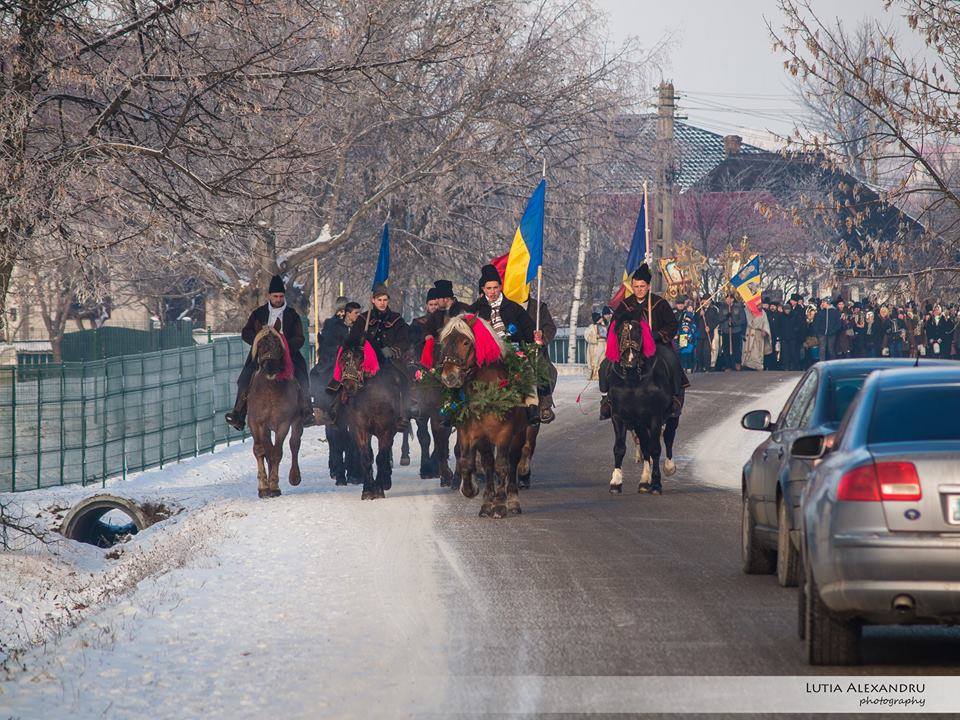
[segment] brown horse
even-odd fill
[[[460,488],[463,495],[468,498],[476,497],[478,491],[474,477],[479,459],[486,481],[480,517],[502,518],[508,513],[521,514],[517,481],[517,472],[528,425],[521,397],[515,406],[502,416],[492,413],[466,419],[458,428],[458,472],[461,479]],[[447,388],[463,388],[469,401],[471,387],[476,383],[498,384],[508,378],[505,367],[498,361],[482,365],[478,363],[474,327],[478,323],[500,346],[500,357],[511,350],[501,341],[487,322],[479,318],[469,320],[469,316],[458,316],[448,321],[440,336],[440,380]]]
[[[279,469],[284,441],[290,431],[291,466],[288,480],[293,487],[301,482],[298,458],[303,428],[299,397],[299,386],[293,374],[293,366],[289,350],[281,333],[272,327],[266,325],[257,333],[252,346],[251,354],[258,367],[251,380],[248,395],[248,422],[254,442],[253,450],[258,466],[258,497],[263,498],[280,496]],[[265,466],[265,458],[269,468],[269,475]]]
[[[411,391],[417,410],[415,417],[417,425],[416,434],[421,447],[420,479],[440,478],[440,487],[450,487],[454,474],[449,464],[449,443],[452,432],[451,428],[443,424],[440,409],[442,402],[441,390],[435,386],[416,382],[416,372],[422,368],[419,363],[409,363],[408,367]],[[431,438],[433,442],[433,449],[431,453]]]
[[[364,364],[364,350],[361,343],[344,344],[339,358],[342,386],[339,397],[335,401],[343,402],[343,408],[337,415],[338,425],[347,427],[359,453],[363,482],[362,500],[385,498],[385,491],[390,490],[392,486],[391,451],[399,420],[403,416],[400,389],[400,372],[393,363],[384,362],[378,371],[374,373]],[[370,439],[375,436],[378,442],[378,450],[376,456],[376,477],[373,471],[374,459]]]

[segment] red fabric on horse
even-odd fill
[[[432,368],[434,363],[433,352],[434,354],[435,338],[431,335],[426,338],[420,358],[420,365],[426,368]]]
[[[500,344],[483,322],[478,322],[477,316],[473,314],[465,314],[464,318],[473,331],[475,354],[478,365],[485,366],[499,361],[502,354],[502,348]]]
[[[606,346],[605,357],[612,362],[619,362],[620,356],[619,342],[616,330],[617,323],[612,321],[608,332]],[[651,332],[649,326],[645,320],[641,319],[642,347],[643,356],[649,358],[655,354],[655,342]]]
[[[284,350],[284,366],[282,371],[276,375],[278,380],[284,381],[292,379],[294,375],[294,367],[287,339],[282,333],[278,333]]]
[[[363,360],[361,368],[363,372],[370,376],[374,376],[378,373],[380,366],[375,351],[368,341],[365,340],[363,347]],[[340,362],[342,351],[342,347],[338,349],[334,372],[334,379],[338,382],[342,380],[342,370]]]

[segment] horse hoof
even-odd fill
[[[651,487],[650,483],[643,482],[638,485],[638,493],[647,493],[651,492]]]
[[[672,476],[676,471],[676,464],[672,459],[668,459],[664,461],[663,467],[663,471],[664,475],[668,476]]]
[[[390,490],[392,487],[392,479],[385,479],[380,482],[381,486],[381,492],[386,490]]]
[[[369,490],[363,490],[361,497],[362,500],[371,500],[376,499],[376,492]]]
[[[495,519],[501,519],[507,516],[507,510],[505,506],[499,505],[494,507],[491,516]]]
[[[335,480],[335,485],[338,486],[347,486],[347,481],[345,477],[337,477]]]
[[[258,489],[258,497],[262,499],[265,498],[269,498],[270,496],[269,492],[271,492],[267,489]]]
[[[611,484],[609,487],[609,494],[622,494],[622,484],[614,485]]]
[[[409,466],[410,464],[410,460],[409,456],[405,456],[400,458],[400,465],[403,466]]]
[[[389,489],[389,487],[385,488],[382,487],[378,489],[376,496],[377,499],[384,499],[385,497],[385,489]]]
[[[492,513],[491,509],[486,506],[482,506],[479,512],[479,517],[490,517]]]
[[[294,477],[293,476],[289,478],[289,484],[292,486],[298,486],[301,482],[301,477],[298,475]]]
[[[451,481],[449,478],[445,478],[441,477],[440,480],[440,487],[448,487],[451,485]],[[423,475],[421,475],[421,478],[425,479],[429,479],[427,478],[423,478]]]
[[[271,489],[267,491],[267,493],[266,497],[273,498],[281,496],[281,491],[278,489]]]

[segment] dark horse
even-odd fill
[[[440,487],[450,487],[453,475],[449,462],[449,443],[452,432],[451,428],[443,424],[440,412],[442,401],[442,395],[439,388],[415,382],[415,374],[421,366],[417,363],[409,366],[411,381],[410,386],[417,412],[414,416],[417,424],[416,435],[421,447],[420,474],[421,479],[440,478]],[[434,447],[431,453],[431,435]]]
[[[644,358],[643,326],[636,321],[624,321],[616,327],[619,360],[611,366],[609,376],[609,392],[615,436],[614,453],[615,468],[610,481],[610,493],[622,493],[622,463],[626,450],[626,435],[629,430],[636,434],[642,456],[650,459],[649,477],[645,465],[643,479],[638,487],[639,492],[662,493],[660,462],[661,446],[661,432],[672,405],[672,385],[666,360],[660,354],[670,351],[656,345],[654,355]]]
[[[344,404],[337,414],[337,423],[341,428],[346,425],[358,451],[363,479],[362,499],[374,499],[386,497],[384,493],[392,487],[391,453],[394,438],[402,411],[399,371],[390,363],[383,363],[375,374],[371,374],[369,367],[364,361],[364,347],[362,343],[352,343],[343,345],[339,359],[342,385],[339,398],[334,399]],[[377,438],[378,448],[376,456],[376,478],[373,471],[374,460],[371,442],[373,436]],[[374,352],[368,347],[367,354]]]
[[[517,469],[521,456],[527,428],[526,411],[518,397],[518,404],[501,415],[491,413],[469,418],[458,427],[457,444],[461,493],[468,498],[476,497],[478,490],[474,479],[478,458],[486,480],[483,501],[479,516],[501,518],[510,513],[521,514],[517,481]],[[458,316],[449,320],[440,336],[440,381],[448,388],[463,388],[469,402],[470,388],[474,383],[499,384],[507,379],[507,373],[501,361],[479,363],[475,334],[482,332],[486,342],[496,343],[499,357],[510,350],[497,337],[495,332],[485,320],[471,316]]]
[[[258,367],[251,381],[248,393],[248,422],[254,442],[253,451],[258,463],[258,497],[263,498],[279,496],[279,468],[284,440],[290,431],[291,466],[288,480],[294,487],[301,482],[298,456],[303,428],[302,414],[300,409],[298,384],[294,374],[289,349],[282,334],[272,327],[264,326],[257,334],[252,345],[251,354]],[[269,469],[269,475],[265,466],[265,458]],[[271,436],[271,431],[275,436],[275,442]]]

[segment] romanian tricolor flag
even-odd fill
[[[743,300],[746,306],[754,316],[759,316],[761,312],[761,280],[759,256],[755,255],[731,278],[730,282]]]
[[[608,304],[614,309],[625,297],[632,294],[630,283],[632,275],[643,262],[647,254],[646,231],[646,203],[644,198],[641,203],[627,259],[624,268],[623,281],[617,292]]]
[[[538,185],[528,202],[510,248],[505,267],[502,272],[503,278],[503,294],[509,299],[518,303],[525,303],[529,297],[529,284],[537,276],[538,270],[542,264],[545,193],[545,178]]]

